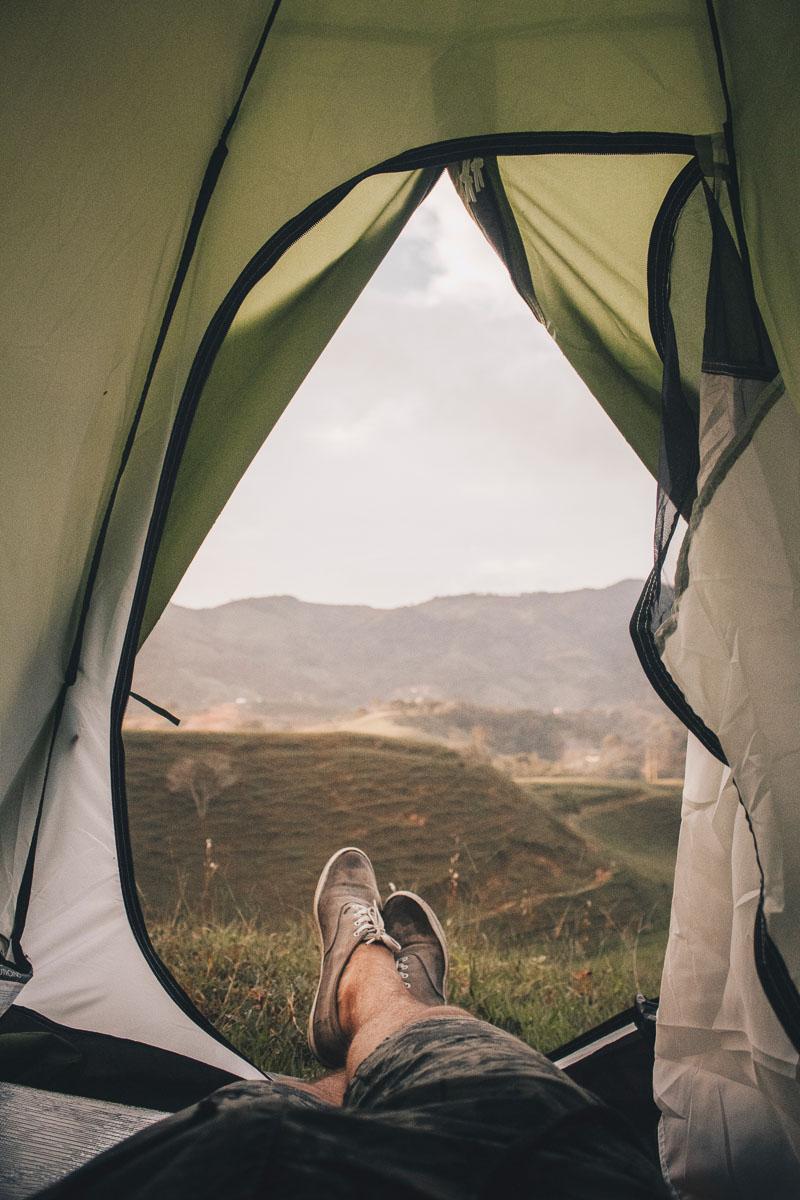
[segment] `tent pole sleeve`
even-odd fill
[[[729,170],[728,181],[728,191],[742,265],[746,276],[749,294],[755,298],[755,291],[742,211],[733,126],[732,104],[726,75],[722,45],[713,0],[706,0],[710,30],[715,52],[721,89],[725,105],[726,117],[723,128]]]

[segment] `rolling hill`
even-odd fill
[[[319,869],[333,850],[344,844],[361,845],[370,853],[383,884],[420,890],[445,913],[458,910],[460,918],[511,936],[538,937],[577,930],[602,936],[612,922],[621,928],[640,921],[661,926],[668,910],[668,887],[635,869],[617,849],[617,828],[609,851],[593,825],[589,837],[574,815],[600,796],[609,822],[609,801],[675,808],[676,796],[639,785],[619,785],[613,792],[568,781],[522,788],[486,764],[471,762],[443,746],[345,734],[158,734],[133,732],[126,735],[129,812],[137,880],[149,918],[163,921],[182,908],[206,910],[224,918],[242,912],[278,929],[307,912]],[[671,828],[665,828],[665,855],[671,855]]]

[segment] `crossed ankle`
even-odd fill
[[[409,996],[397,973],[394,956],[386,947],[376,944],[364,944],[357,947],[344,970],[337,989],[337,1007],[340,1026],[349,1040],[368,1022],[400,1004],[404,1007],[416,1004]]]

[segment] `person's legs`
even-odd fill
[[[347,1067],[313,1082],[286,1076],[269,1077],[330,1104],[341,1105],[349,1081],[359,1064],[384,1039],[409,1022],[424,1019],[437,1010],[443,1015],[470,1015],[446,1005],[448,962],[445,934],[432,908],[414,893],[393,892],[382,909],[387,940],[359,944],[345,938],[342,973],[334,990],[336,1019],[341,1026],[342,1058]],[[359,900],[380,907],[380,899],[368,861],[361,851],[349,848],[334,855],[323,871],[314,901],[323,945],[326,939],[323,929],[326,914],[338,931],[340,912],[326,901],[326,889],[337,889],[342,908],[354,899],[353,884],[360,890]],[[322,980],[314,1006],[318,1009],[325,984]],[[316,1039],[310,1036],[311,1049],[317,1053]],[[327,1024],[334,1023],[330,1013]]]
[[[349,944],[342,937],[337,986],[327,992],[336,1020],[348,1083],[342,1116],[363,1117],[374,1152],[370,1163],[386,1195],[419,1189],[420,1193],[463,1197],[535,1190],[553,1197],[652,1198],[666,1196],[657,1167],[645,1157],[623,1121],[531,1047],[511,1035],[446,1002],[447,954],[443,930],[429,906],[409,892],[383,906],[384,927],[379,923],[370,942]],[[327,927],[322,926],[323,976],[342,925],[328,915]]]
[[[341,1106],[348,1082],[348,1078],[345,1070],[339,1070],[325,1075],[316,1080],[311,1081],[296,1077],[270,1073],[267,1078],[298,1091],[306,1093],[325,1103],[337,1106]]]
[[[345,1069],[305,1088],[286,1077],[230,1084],[184,1112],[156,1124],[92,1162],[46,1195],[51,1200],[156,1200],[217,1200],[221,1194],[251,1200],[266,1196],[313,1200],[323,1194],[334,1200],[380,1195],[385,1200],[484,1200],[497,1195],[545,1195],[554,1200],[650,1200],[665,1196],[656,1167],[642,1155],[620,1120],[523,1042],[445,1003],[446,950],[441,926],[407,897],[385,924],[371,867],[364,853],[348,848],[328,861],[315,901],[322,951],[320,981],[309,1024],[310,1042],[328,1065]],[[344,1081],[348,1085],[343,1105],[337,1104]]]
[[[349,1082],[362,1062],[385,1040],[405,1026],[423,1020],[457,1017],[475,1019],[462,1009],[447,1005],[432,1007],[421,1003],[406,988],[396,969],[395,958],[384,945],[368,944],[357,946],[344,970],[337,991],[339,1020],[343,1031],[349,1042],[346,1061],[346,1077]]]

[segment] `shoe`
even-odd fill
[[[396,962],[399,975],[415,999],[428,1006],[445,1005],[447,992],[448,956],[445,933],[432,908],[419,895],[406,891],[396,891],[389,896],[383,906],[383,917],[387,933],[400,944],[401,950]]]
[[[373,868],[366,854],[353,846],[336,851],[323,869],[315,892],[313,909],[321,948],[320,978],[308,1021],[308,1043],[312,1052],[325,1067],[341,1067],[345,1062],[349,1042],[339,1024],[337,996],[339,982],[352,953],[360,944],[382,943],[395,954],[400,953],[400,944],[387,934],[380,910],[380,897]]]

